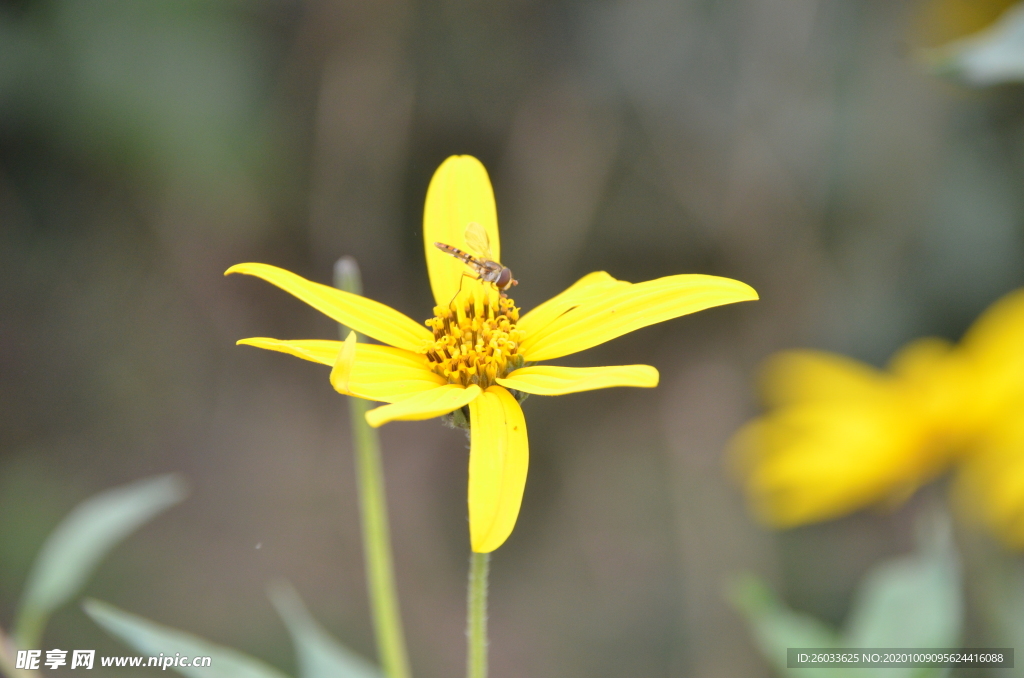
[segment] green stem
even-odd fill
[[[487,678],[487,620],[486,616],[487,598],[487,584],[490,553],[474,553],[471,557],[468,593],[467,627],[468,645],[467,674],[468,678]]]
[[[368,592],[375,631],[379,658],[384,674],[389,678],[410,678],[410,673],[396,590],[379,438],[376,431],[366,423],[365,414],[369,408],[369,402],[359,398],[349,397],[349,408],[353,438]],[[351,258],[346,257],[339,260],[335,268],[335,287],[361,295],[361,284],[358,268]],[[347,333],[347,328],[341,326],[342,339]]]
[[[17,616],[13,635],[15,643],[19,648],[34,648],[38,647],[48,619],[47,613],[36,606],[28,607],[23,605]]]
[[[15,668],[16,664],[13,655],[17,652],[17,647],[10,637],[6,635],[2,629],[0,629],[0,676],[7,678],[40,678],[40,674],[38,670],[19,669]]]

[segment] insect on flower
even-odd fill
[[[716,306],[757,299],[757,293],[743,282],[714,276],[684,273],[633,284],[599,271],[588,274],[562,292],[524,314],[503,292],[516,284],[509,269],[502,265],[496,206],[487,170],[475,157],[453,155],[437,169],[428,187],[424,210],[423,242],[434,305],[433,316],[421,323],[379,302],[314,282],[277,267],[256,263],[238,264],[226,272],[257,276],[283,289],[342,324],[381,343],[248,338],[239,343],[282,352],[333,367],[330,379],[337,392],[385,404],[366,413],[366,420],[373,428],[397,420],[420,420],[449,415],[468,407],[470,444],[467,500],[471,546],[476,553],[488,553],[499,547],[511,533],[517,519],[526,482],[529,452],[525,417],[515,393],[552,396],[613,387],[655,388],[660,376],[652,365],[569,367],[535,364],[580,352],[635,330]],[[468,253],[446,242],[466,246]]]
[[[489,238],[483,226],[476,222],[470,222],[465,230],[464,239],[468,247],[480,256],[474,256],[453,246],[439,242],[433,243],[438,249],[460,260],[476,272],[478,280],[494,284],[499,291],[502,297],[506,297],[505,291],[519,283],[512,276],[511,270],[495,260],[490,249]]]

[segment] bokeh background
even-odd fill
[[[158,472],[181,471],[192,485],[191,498],[133,536],[105,561],[85,593],[293,669],[290,644],[265,595],[268,582],[288,578],[331,632],[368,657],[374,653],[364,586],[346,403],[330,389],[325,367],[233,344],[242,337],[335,338],[333,322],[262,281],[221,275],[239,261],[269,262],[326,284],[338,256],[358,258],[366,294],[419,319],[431,315],[419,221],[432,171],[450,154],[474,154],[488,166],[496,189],[504,260],[521,281],[514,298],[526,310],[594,269],[632,282],[686,271],[735,277],[756,287],[762,300],[709,311],[639,331],[561,362],[574,365],[649,363],[661,370],[660,387],[527,399],[532,465],[518,527],[493,559],[490,602],[492,676],[768,676],[743,622],[722,596],[726,576],[747,569],[767,578],[792,606],[835,624],[843,619],[858,581],[875,561],[910,549],[913,515],[945,489],[936,485],[902,507],[776,534],[754,524],[725,468],[722,452],[731,433],[757,410],[753,381],[757,364],[774,350],[802,345],[839,351],[880,366],[902,343],[927,333],[955,339],[989,303],[1024,281],[1024,91],[1016,85],[974,89],[939,79],[914,58],[918,51],[990,23],[1009,2],[849,0],[501,0],[255,1],[7,0],[0,4],[0,626],[9,624],[32,559],[48,532],[75,503],[102,489]],[[467,449],[463,434],[427,420],[382,428],[399,590],[416,677],[458,676],[464,665]],[[56,614],[43,644],[127,655],[73,605]],[[985,639],[970,617],[967,638]]]

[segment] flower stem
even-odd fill
[[[468,591],[467,629],[468,643],[467,678],[487,678],[487,620],[486,616],[487,598],[487,584],[490,554],[473,552],[471,558]]]
[[[348,397],[354,448],[368,593],[378,649],[378,657],[384,673],[389,678],[410,678],[410,673],[396,590],[379,438],[376,431],[366,423],[365,414],[369,408],[369,402],[360,398]],[[358,267],[353,259],[344,256],[335,266],[335,287],[346,291],[361,295],[361,283]],[[343,340],[348,330],[341,325],[340,329]]]

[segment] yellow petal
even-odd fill
[[[927,423],[915,418],[913,409],[902,405],[895,397],[846,402],[821,402],[784,408],[745,426],[731,443],[731,454],[743,479],[754,510],[761,520],[776,527],[788,527],[835,518],[870,505],[902,500],[917,488],[937,475],[946,465],[948,457],[929,448]]]
[[[613,288],[629,286],[628,282],[617,280],[604,271],[589,273],[562,292],[523,315],[516,326],[528,335],[538,333],[554,320],[572,308]]]
[[[908,33],[914,47],[933,48],[941,49],[943,45],[960,40],[972,34],[980,32],[997,22],[1004,11],[1014,4],[1015,0],[931,0],[916,4],[913,11],[909,16],[912,20],[908,27]]]
[[[473,156],[450,156],[436,171],[428,188],[425,205],[423,234],[428,273],[436,304],[447,307],[462,285],[480,284],[462,280],[464,274],[475,275],[463,262],[435,247],[434,242],[440,242],[474,254],[464,240],[466,228],[472,221],[482,225],[488,237],[492,256],[495,261],[500,261],[500,246],[496,208],[491,184],[485,167]]]
[[[945,437],[948,447],[961,447],[970,439],[976,436],[979,427],[984,428],[992,413],[1000,408],[1004,400],[1001,394],[990,386],[963,352],[944,339],[930,337],[914,340],[904,347],[891,359],[889,365],[895,379],[913,401],[918,412],[932,420],[937,436]]]
[[[256,276],[279,287],[325,314],[336,321],[366,335],[390,345],[412,351],[420,349],[424,343],[432,341],[433,335],[427,328],[388,306],[361,296],[310,281],[283,269],[264,264],[248,263],[232,266],[224,274],[241,273]]]
[[[464,388],[460,385],[445,384],[436,387],[390,405],[381,406],[366,413],[366,419],[369,424],[376,428],[390,421],[401,420],[423,420],[447,414],[468,404],[480,395],[480,388],[474,384]]]
[[[1020,347],[1024,344],[1024,289],[1018,289],[1006,295],[991,305],[974,323],[964,338],[963,344],[965,349],[982,353],[996,353],[1003,357],[1010,355],[1018,355]]]
[[[646,365],[614,366],[581,368],[550,366],[530,366],[513,371],[505,378],[496,380],[501,386],[532,394],[550,396],[613,387],[644,387],[649,388],[657,386],[659,378],[658,371],[653,367]]]
[[[357,335],[354,331],[350,331],[339,352],[330,376],[330,382],[339,393],[350,394],[350,381],[356,357]]]
[[[804,402],[858,400],[875,397],[879,391],[890,387],[891,377],[868,365],[841,355],[811,350],[792,350],[773,355],[765,364],[761,372],[761,388],[767,405],[778,406]]]
[[[345,394],[382,402],[396,402],[446,384],[446,380],[429,369],[426,356],[387,346],[355,343],[355,357],[349,377],[349,388]],[[326,365],[335,365],[342,349],[343,342],[322,340],[298,340],[290,341],[267,338],[241,339],[238,344],[282,352]]]
[[[236,345],[248,345],[269,350],[282,352],[314,362],[326,365],[334,365],[342,346],[342,342],[334,340],[281,340],[263,337],[255,337],[238,340]],[[397,351],[401,349],[391,349]]]
[[[976,386],[989,390],[1001,398],[1020,393],[1024,387],[1024,338],[1024,289],[1019,289],[1004,296],[989,307],[970,328],[962,343],[963,349],[977,367],[980,381]]]
[[[891,358],[888,365],[889,369],[893,374],[906,379],[919,379],[936,371],[942,369],[942,365],[949,360],[954,349],[953,345],[947,340],[934,337],[927,337],[914,340],[903,347]]]
[[[732,279],[702,275],[676,275],[627,286],[616,286],[570,309],[539,330],[526,336],[520,349],[528,361],[548,360],[584,350],[640,328],[677,317],[724,304],[757,299],[757,293],[748,285]]]
[[[526,480],[528,464],[528,444],[525,420],[518,402],[508,391],[499,386],[491,386],[470,404],[471,434],[468,499],[471,545],[473,552],[487,553],[497,549],[509,536],[517,520]]]
[[[1017,403],[1016,417],[1008,419],[981,440],[977,449],[965,457],[958,473],[954,496],[965,515],[987,525],[1011,548],[1024,550],[1024,449],[1024,403]]]

